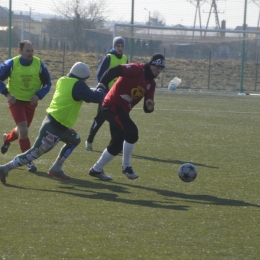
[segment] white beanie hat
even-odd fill
[[[77,78],[82,79],[87,79],[90,75],[90,70],[87,64],[86,64],[82,62],[78,62],[74,64],[70,70],[70,73],[77,77]]]

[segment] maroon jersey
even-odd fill
[[[130,63],[130,64],[121,65],[123,68],[123,76],[119,77],[115,83],[106,96],[102,104],[103,105],[117,105],[122,107],[128,114],[134,106],[145,96],[145,100],[149,99],[154,100],[154,95],[156,83],[155,83],[154,79],[148,79],[150,80],[145,79],[144,68],[145,64]]]

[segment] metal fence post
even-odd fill
[[[240,84],[240,93],[243,93],[243,89],[244,75],[244,70],[245,54],[245,46],[246,38],[246,34],[244,31],[243,36],[242,50],[241,57],[241,67]],[[243,29],[245,32],[246,28],[246,21],[247,5],[247,0],[245,0],[244,16],[244,20]]]

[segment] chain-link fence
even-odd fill
[[[177,76],[183,80],[179,88],[214,89],[221,90],[240,91],[242,58],[244,65],[244,91],[256,91],[260,89],[259,80],[259,55],[260,45],[258,32],[259,28],[259,13],[260,5],[259,0],[228,0],[188,0],[172,1],[166,0],[161,4],[154,0],[127,1],[125,4],[117,0],[108,3],[104,0],[90,1],[71,0],[67,1],[47,0],[43,3],[29,0],[22,3],[17,0],[0,0],[0,44],[2,61],[8,58],[8,48],[11,48],[11,56],[17,55],[17,43],[23,39],[29,39],[34,42],[36,53],[50,69],[51,76],[54,80],[67,73],[72,64],[77,61],[84,61],[90,65],[92,72],[91,84],[95,85],[95,73],[100,59],[112,46],[113,36],[122,35],[125,39],[125,53],[131,61],[145,62],[155,53],[164,53],[168,65],[157,81],[157,87],[167,87],[171,79]],[[136,28],[121,26],[114,27],[118,23],[146,25],[147,28]],[[241,33],[245,20],[247,24],[247,34]],[[227,30],[237,31],[237,33],[228,33]],[[159,26],[166,29],[153,29]],[[245,46],[243,53],[242,49],[243,43]],[[226,31],[220,33],[221,29]],[[10,34],[10,24],[12,29]]]

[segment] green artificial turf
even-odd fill
[[[131,113],[131,117],[136,123],[139,129],[139,140],[136,145],[132,159],[132,166],[139,175],[137,180],[129,180],[121,172],[121,154],[103,169],[114,179],[110,182],[103,182],[88,175],[88,171],[100,156],[110,139],[108,124],[104,124],[95,138],[93,152],[86,151],[84,144],[97,108],[97,104],[84,104],[75,128],[83,140],[64,165],[64,171],[73,178],[66,181],[49,177],[46,173],[57,156],[62,144],[58,144],[52,151],[35,161],[39,171],[35,174],[30,173],[23,167],[11,171],[7,179],[7,186],[0,185],[0,259],[10,260],[27,259],[44,259],[131,260],[142,259],[183,260],[204,259],[229,260],[233,259],[250,260],[259,259],[260,251],[259,241],[260,207],[259,185],[260,181],[260,145],[259,136],[260,125],[259,96],[246,96],[197,93],[156,92],[155,99],[156,104],[155,113],[145,114],[142,109],[142,101]],[[46,109],[52,97],[52,92],[40,103],[30,130],[31,143],[33,143],[45,114]],[[194,163],[198,171],[198,177],[191,183],[181,182],[177,173],[179,166],[186,162]],[[3,96],[0,101],[0,113],[1,119],[0,134],[10,130],[14,126],[6,104]],[[0,155],[0,164],[5,164],[20,152],[17,142],[11,144],[9,151],[4,155]]]

